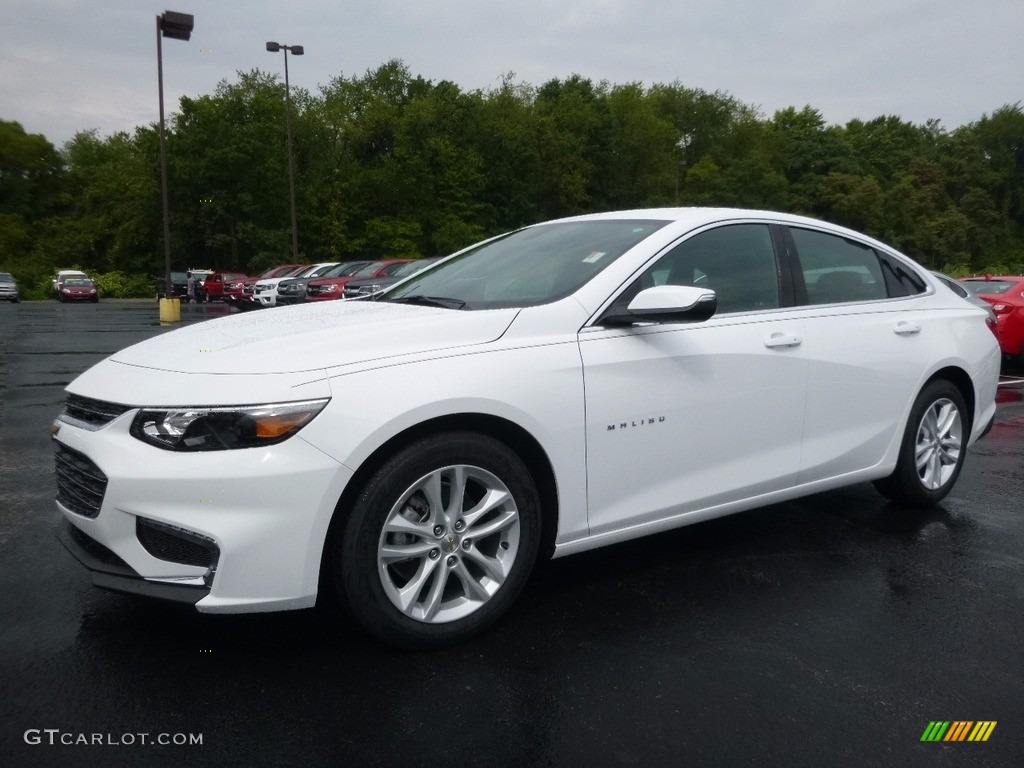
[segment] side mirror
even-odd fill
[[[605,325],[631,325],[637,323],[683,323],[702,322],[713,316],[717,308],[717,297],[712,289],[674,285],[665,285],[644,289],[636,295],[624,310],[613,306],[600,322]]]

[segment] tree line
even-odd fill
[[[597,83],[578,75],[533,86],[507,76],[488,91],[463,91],[456,83],[414,77],[401,61],[391,61],[360,76],[337,76],[315,93],[291,89],[300,253],[308,261],[444,255],[480,239],[538,221],[586,212],[680,204],[766,208],[816,216],[877,236],[932,268],[952,273],[1024,272],[1024,116],[1020,104],[1002,106],[976,121],[947,132],[936,120],[919,126],[892,115],[828,126],[817,109],[789,107],[768,116],[726,94],[685,87],[681,84]],[[0,120],[0,269],[14,273],[27,295],[45,295],[55,270],[74,266],[102,276],[105,290],[116,295],[148,295],[164,270],[157,126],[105,136],[83,130],[60,148],[14,122]],[[276,75],[255,70],[221,82],[213,94],[182,98],[167,127],[171,240],[174,265],[254,272],[291,259],[284,87]]]

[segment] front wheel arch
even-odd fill
[[[342,531],[347,515],[359,494],[376,471],[404,447],[414,441],[436,434],[460,431],[475,432],[502,442],[518,456],[527,467],[537,488],[541,505],[541,536],[538,560],[549,558],[553,552],[558,523],[558,491],[552,464],[546,452],[535,438],[518,424],[489,414],[463,413],[444,416],[422,422],[395,435],[380,446],[362,463],[346,486],[337,504],[323,544],[318,585],[318,599],[330,597],[329,552],[335,539]]]

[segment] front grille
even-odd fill
[[[75,420],[98,428],[103,426],[129,410],[132,406],[128,406],[96,400],[75,395],[69,395],[66,401],[63,414]]]
[[[95,518],[100,512],[108,480],[102,470],[83,454],[69,448],[55,440],[55,465],[57,488],[57,499],[63,506],[71,511],[89,518]]]
[[[136,527],[136,535],[143,548],[156,558],[171,562],[208,568],[217,561],[218,549],[213,541],[196,533],[142,518],[137,518]]]

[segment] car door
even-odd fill
[[[720,311],[705,322],[604,327],[599,320],[579,333],[585,385],[589,520],[592,534],[648,523],[788,487],[796,481],[799,464],[807,363],[797,354],[803,334],[800,318],[783,305],[780,274],[768,225],[742,223],[708,229],[679,243],[643,272],[611,305],[624,304],[641,289],[658,284],[690,284],[715,289]]]
[[[914,296],[924,292],[927,286],[911,266],[862,242],[838,234],[791,226],[786,230],[799,262],[795,275],[797,296],[807,307],[803,317],[805,338],[799,354],[808,362],[807,410],[804,421],[803,452],[799,483],[813,482],[865,469],[877,465],[897,435],[898,424],[915,397],[922,371],[927,369],[932,352],[931,335],[933,319]]]

